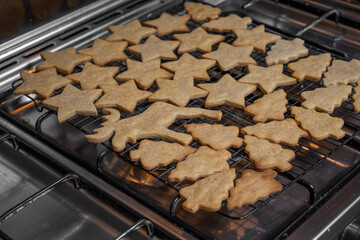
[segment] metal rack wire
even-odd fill
[[[353,139],[360,131],[360,117],[352,113],[351,100],[347,100],[341,107],[336,109],[333,115],[344,119],[345,123],[346,136],[339,140],[327,139],[317,142],[310,139],[300,139],[299,144],[294,147],[283,146],[295,150],[296,156],[292,162],[293,168],[287,172],[278,174],[277,180],[283,185],[283,190],[270,196],[265,200],[259,200],[256,204],[244,207],[234,215],[232,212],[219,211],[218,213],[226,217],[237,220],[244,219],[263,207],[294,184],[299,184],[308,189],[310,198],[309,205],[311,205],[318,199],[312,185],[303,179],[304,176],[330,156],[336,151]],[[126,149],[118,154],[120,158],[136,166],[141,170],[146,172],[173,189],[177,191],[190,183],[188,181],[184,181],[173,183],[167,180],[168,173],[175,168],[176,164],[171,164],[166,167],[157,167],[151,170],[146,170],[142,167],[140,162],[132,162],[129,157],[129,153],[132,149],[136,149],[139,143],[133,144],[128,143]],[[224,125],[234,125],[240,128],[255,124],[252,120],[252,117],[246,114],[240,109],[235,109],[225,106],[211,108],[223,111],[223,117],[220,123]],[[287,108],[300,105],[300,96],[301,92],[311,90],[321,86],[321,82],[305,81],[283,88],[287,94],[288,103]],[[232,157],[228,162],[230,166],[236,168],[237,176],[240,176],[243,169],[255,169],[254,164],[249,159],[242,146],[240,149],[229,148]],[[87,134],[91,134],[94,129],[100,127],[102,115],[100,109],[98,117],[90,117],[76,116],[68,121],[73,127]],[[246,68],[235,68],[227,72],[222,71],[216,66],[208,71],[211,78],[209,82],[217,82],[226,72],[236,79],[240,78],[246,74]],[[42,135],[41,127],[44,121],[56,113],[50,110],[44,110],[39,99],[28,96],[35,104],[36,109],[40,112],[44,112],[38,119],[35,126],[35,130]],[[200,123],[204,122],[215,123],[215,121],[200,119],[178,119],[169,128],[179,132],[185,132],[184,125],[191,123]],[[101,143],[106,147],[105,151],[98,155],[97,167],[100,172],[103,172],[102,163],[107,154],[113,153],[111,149],[111,144],[107,142]],[[121,112],[123,118],[127,118],[141,113],[152,104],[144,100],[136,108],[133,114]],[[255,59],[260,66],[265,66],[265,59],[266,53],[261,53],[254,51],[251,56]],[[262,92],[258,90],[246,98],[246,105],[252,104],[257,99],[263,96]],[[176,209],[179,202],[182,202],[179,196],[173,199],[169,213],[176,217]],[[204,107],[204,99],[197,99],[192,101],[186,106],[193,107]],[[181,6],[173,8],[168,12],[174,15],[181,15],[186,14]],[[310,55],[322,53],[323,51],[306,43]],[[110,63],[108,66],[120,66],[120,72],[126,71],[126,66],[124,62]],[[197,23],[190,20],[187,25],[192,30],[201,25],[201,22]],[[225,36],[225,42],[231,43],[236,37],[228,32]],[[137,60],[141,60],[139,56],[134,55],[127,52],[127,55],[132,59]],[[75,68],[74,72],[81,72],[83,64]],[[201,53],[197,52],[191,52],[193,56],[200,58]],[[190,145],[196,148],[200,146],[198,142],[194,142]],[[161,39],[172,40],[171,35],[167,35]],[[284,65],[284,74],[291,75]],[[341,59],[341,57],[333,54],[332,59]],[[149,91],[156,91],[156,87],[152,86]],[[257,26],[257,24],[251,24],[251,28]],[[282,35],[285,40],[290,37]],[[285,116],[290,117],[289,110]],[[269,31],[281,35],[274,31],[267,29]],[[267,50],[268,51],[272,45],[268,45]],[[18,85],[14,82],[13,86],[14,88]],[[62,91],[58,91],[54,94],[58,94]],[[155,15],[151,18],[159,17]],[[309,157],[313,161],[308,161]]]

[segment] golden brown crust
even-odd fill
[[[207,30],[219,32],[231,32],[235,30],[236,29],[247,29],[247,25],[251,24],[252,23],[252,19],[250,17],[246,17],[242,18],[235,14],[230,14],[229,16],[220,18],[203,24],[200,26]]]
[[[236,126],[225,126],[221,124],[217,124],[213,125],[207,123],[203,123],[199,124],[191,123],[193,124],[188,124],[184,125],[186,131],[192,135],[194,139],[199,141],[203,145],[207,145],[216,150],[224,150],[230,147],[238,148],[242,146],[244,140],[238,137],[239,133],[239,128]]]
[[[163,12],[158,19],[150,20],[143,23],[144,25],[152,27],[156,27],[157,29],[158,36],[161,37],[173,32],[190,32],[190,30],[187,26],[186,24],[190,18],[190,15],[177,16],[173,16],[165,12]]]
[[[345,136],[345,132],[341,129],[344,124],[344,120],[340,118],[333,117],[326,113],[319,113],[312,109],[307,109],[300,107],[296,107],[292,106],[291,109],[291,114],[299,124],[302,129],[306,130],[310,134],[313,139],[318,140],[322,140],[326,138],[331,137],[335,139],[340,139]]]
[[[210,5],[206,5],[201,3],[189,2],[185,2],[184,4],[184,8],[195,22],[198,22],[208,20],[213,20],[218,18],[221,13],[221,9],[212,7]]]
[[[251,170],[243,170],[241,178],[240,178],[235,181],[235,187],[230,190],[230,196],[227,201],[227,207],[230,211],[235,208],[239,208],[245,205],[255,204],[254,203],[259,200],[268,198],[270,194],[278,192],[282,190],[282,186],[279,182],[274,179],[277,174],[274,170],[268,169],[262,172],[258,172]]]
[[[360,61],[356,59],[353,59],[349,62],[341,60],[334,60],[326,73],[324,73],[324,77],[323,82],[325,87],[327,87],[339,85],[345,85],[349,83],[354,83],[360,81],[360,70],[359,72],[360,65]]]
[[[220,210],[222,201],[227,199],[229,194],[229,190],[234,186],[234,182],[233,182],[236,177],[234,167],[214,174],[207,177],[198,181],[191,185],[180,189],[180,195],[185,201],[182,206],[186,210],[192,213],[196,212],[200,209],[213,212]]]
[[[181,160],[188,155],[193,153],[198,149],[187,146],[183,146],[177,143],[170,143],[162,141],[151,141],[146,139],[141,141],[137,150],[130,150],[130,158],[132,161],[136,161],[140,160],[143,167],[148,170],[154,169],[158,166],[166,166],[173,162],[177,162]]]

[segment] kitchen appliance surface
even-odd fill
[[[85,237],[89,239],[112,239],[118,237],[133,225],[132,231],[144,225],[139,232],[134,231],[130,237],[134,239],[148,238],[181,239],[199,238],[204,239],[300,239],[338,237],[344,229],[331,221],[342,214],[342,226],[350,223],[359,212],[354,211],[360,204],[359,174],[360,146],[360,114],[353,112],[351,97],[331,114],[345,121],[343,129],[347,134],[341,140],[327,139],[319,141],[301,138],[298,145],[290,148],[296,152],[296,158],[290,162],[294,168],[275,177],[283,185],[283,190],[252,205],[229,211],[223,206],[220,211],[213,213],[202,211],[192,214],[182,209],[178,191],[183,187],[189,185],[190,181],[171,182],[167,179],[170,171],[175,168],[175,164],[150,170],[144,169],[139,162],[131,162],[128,153],[139,145],[128,143],[124,151],[117,153],[112,151],[110,142],[95,144],[87,142],[84,136],[100,126],[102,114],[100,110],[97,117],[75,116],[63,124],[58,123],[56,113],[43,107],[41,99],[34,95],[13,95],[12,91],[21,83],[19,71],[32,71],[40,61],[39,51],[57,51],[74,45],[77,50],[90,47],[94,39],[110,36],[106,26],[126,23],[136,18],[142,21],[156,18],[164,11],[177,16],[186,14],[183,8],[183,1],[163,1],[121,1],[99,7],[97,16],[74,19],[75,25],[68,24],[67,29],[56,34],[50,29],[43,33],[48,37],[19,52],[16,48],[5,48],[3,57],[0,63],[0,169],[1,173],[0,196],[0,224],[1,236],[6,239],[77,239]],[[321,8],[311,1],[305,7],[298,1],[208,1],[222,9],[222,17],[232,13],[242,16],[248,15],[254,19],[250,29],[264,23],[267,31],[280,35],[284,39],[303,38],[311,56],[330,51],[332,59],[348,60],[360,57],[359,29],[355,28],[356,17],[352,21],[339,17],[338,24],[331,19],[332,9]],[[254,124],[251,117],[239,109],[222,106],[211,108],[223,112],[221,124],[242,127]],[[281,88],[287,93],[288,107],[301,105],[300,93],[321,87],[321,81],[317,82],[305,80],[294,85]],[[229,148],[232,157],[228,162],[230,166],[236,168],[238,178],[244,169],[256,169],[243,148]],[[227,73],[237,80],[246,74],[246,68],[236,67],[225,73],[216,66],[207,71],[214,83]],[[194,119],[178,119],[169,128],[178,132],[185,132],[184,125],[190,123],[216,123],[214,120]],[[121,118],[127,118],[144,112],[152,104],[145,101],[137,105],[133,115],[121,111]],[[265,53],[253,51],[252,56],[259,66],[265,66]],[[245,98],[247,106],[264,95],[258,90]],[[204,107],[204,99],[191,100],[187,107]],[[120,66],[120,73],[126,70],[125,62],[114,62],[106,66]],[[187,25],[192,30],[203,24],[190,20]],[[225,33],[225,42],[231,43],[236,37],[230,33]],[[325,209],[333,205],[333,212],[322,219]],[[132,60],[141,60],[138,56],[125,52]],[[80,72],[84,65],[76,66],[74,72]],[[193,56],[200,58],[201,52],[192,52]],[[309,4],[320,11],[308,10]],[[284,65],[284,74],[291,75]],[[337,44],[327,44],[334,40],[334,33]],[[170,34],[160,39],[172,39]],[[190,146],[199,147],[199,143],[195,142]],[[43,190],[53,189],[47,195]],[[340,38],[338,31],[345,29]],[[155,91],[157,87],[153,86],[148,90]],[[12,208],[19,202],[19,209]],[[288,110],[285,117],[291,117]]]

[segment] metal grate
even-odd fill
[[[343,103],[341,107],[336,109],[332,115],[338,117],[343,118],[345,122],[344,129],[347,135],[342,139],[338,140],[328,139],[317,141],[302,138],[297,146],[292,147],[284,146],[295,151],[296,157],[292,161],[293,168],[287,172],[278,174],[277,179],[283,186],[283,190],[270,196],[270,197],[264,200],[260,200],[253,205],[244,207],[239,210],[230,212],[222,210],[217,213],[229,218],[239,220],[247,217],[267,204],[274,198],[288,189],[292,184],[300,184],[310,191],[310,197],[309,201],[310,205],[315,202],[318,197],[310,183],[306,182],[303,178],[310,171],[321,163],[349,141],[354,139],[354,136],[360,132],[360,116],[353,113],[351,99]],[[131,163],[155,177],[160,181],[177,191],[191,182],[185,181],[173,183],[168,181],[167,178],[170,171],[175,168],[176,164],[172,163],[166,167],[157,167],[150,171],[143,169],[140,162],[131,162],[129,155],[130,150],[137,148],[139,143],[133,144],[128,143],[126,149],[122,152],[118,153],[121,158]],[[223,106],[209,109],[220,110],[223,112],[223,117],[220,123],[226,125],[234,125],[242,128],[246,126],[256,124],[252,121],[252,117],[244,113],[243,110]],[[291,86],[282,87],[287,94],[288,103],[287,108],[301,105],[300,96],[301,92],[311,90],[321,86],[322,81],[314,82],[306,80]],[[250,161],[243,147],[238,149],[231,148],[227,150],[231,151],[232,157],[228,162],[230,166],[235,168],[237,173],[237,177],[241,176],[241,172],[245,169],[255,169],[254,164]],[[94,129],[100,126],[102,117],[101,110],[99,110],[99,117],[92,117],[76,116],[68,121],[71,125],[87,134],[91,134]],[[228,73],[237,80],[246,74],[246,68],[235,68],[227,72],[221,70],[216,66],[208,71],[211,78],[210,82],[217,82],[224,74]],[[44,112],[37,121],[35,129],[41,134],[41,125],[47,118],[56,113],[52,111],[45,110],[41,104],[41,100],[28,96],[35,104],[36,109],[40,112]],[[191,123],[200,123],[204,122],[213,123],[217,123],[215,121],[203,119],[178,119],[169,128],[179,132],[185,132],[184,125]],[[133,114],[121,112],[122,119],[137,115],[141,113],[151,105],[148,101],[144,101],[138,104]],[[104,152],[100,154],[97,163],[98,170],[102,172],[102,161],[106,155],[112,153],[111,145],[108,141],[102,144],[107,148]],[[261,53],[254,51],[251,56],[257,61],[258,65],[265,66],[265,59],[266,53]],[[258,90],[246,98],[246,105],[252,104],[257,99],[262,97],[263,93]],[[197,99],[192,101],[186,106],[193,107],[204,107],[204,99]],[[176,197],[172,202],[170,213],[176,217],[176,208],[181,199],[180,197]],[[180,5],[167,12],[174,15],[182,15],[186,13]],[[310,55],[322,53],[323,51],[310,45],[306,44]],[[126,71],[126,66],[124,62],[117,62],[106,65],[109,66],[120,66],[120,72]],[[187,25],[192,30],[201,25],[203,22],[197,23],[190,20]],[[236,37],[230,33],[225,34],[225,42],[231,43]],[[141,61],[140,57],[126,52],[131,59]],[[287,36],[278,33],[267,28],[267,31],[281,35],[283,39],[292,39]],[[203,54],[199,52],[191,52],[192,55],[198,58]],[[75,68],[74,72],[81,72],[83,64]],[[172,40],[171,35],[168,35],[161,38],[167,40]],[[197,147],[201,145],[194,141],[190,146]],[[291,76],[284,65],[284,74]],[[332,59],[341,59],[341,57],[333,54]],[[149,91],[156,92],[156,87],[152,86]],[[13,86],[15,89],[19,82],[14,82]],[[257,24],[252,24],[250,28],[257,26]],[[285,116],[290,117],[289,110]],[[268,51],[272,45],[268,45],[267,50]],[[157,18],[158,14],[151,17]],[[58,91],[54,94],[58,94],[62,91]],[[202,81],[195,81],[196,84]],[[217,48],[216,44],[213,49]]]

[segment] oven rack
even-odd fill
[[[222,210],[217,213],[235,220],[241,220],[246,218],[263,207],[295,183],[299,184],[306,188],[309,192],[309,206],[313,205],[321,196],[317,196],[313,186],[302,178],[343,146],[354,140],[360,130],[359,117],[356,118],[352,112],[351,100],[347,100],[341,107],[336,109],[332,115],[343,118],[346,121],[344,127],[347,132],[346,136],[341,140],[326,139],[318,142],[308,139],[301,138],[297,146],[294,147],[282,146],[291,149],[295,151],[296,157],[292,162],[293,168],[287,172],[278,174],[277,180],[283,185],[283,190],[270,196],[265,200],[259,200],[256,204],[245,207],[236,212],[236,217],[235,215]],[[166,167],[158,167],[150,171],[142,168],[140,162],[133,163],[129,158],[129,151],[136,148],[139,144],[128,144],[126,149],[117,155],[122,159],[126,160],[137,167],[153,176],[170,187],[177,191],[182,187],[190,183],[186,181],[174,183],[167,182],[167,176],[170,171],[175,168],[175,164],[171,164]],[[254,124],[251,117],[238,109],[233,109],[226,106],[218,107],[209,109],[222,110],[223,114],[222,124],[227,125],[235,125],[240,128]],[[306,80],[291,86],[281,87],[286,91],[289,103],[286,108],[300,105],[300,96],[301,92],[314,89],[321,86],[322,81],[316,82],[312,82]],[[99,108],[99,117],[89,117],[77,116],[67,121],[75,128],[87,134],[91,134],[92,130],[100,126],[102,114]],[[230,166],[236,168],[237,176],[241,175],[242,170],[247,169],[254,169],[253,163],[248,159],[248,155],[244,151],[244,147],[237,149],[228,149],[232,154],[232,158],[228,161]],[[211,79],[209,82],[215,82],[221,78],[224,74],[228,73],[237,80],[246,74],[246,68],[235,68],[227,72],[222,71],[216,66],[208,71]],[[56,113],[50,110],[44,111],[40,100],[32,96],[28,96],[39,112],[45,112],[36,120],[35,130],[42,136],[41,126],[45,120]],[[183,125],[190,123],[200,123],[205,122],[214,123],[216,121],[195,119],[185,120],[179,119],[169,128],[181,132],[185,132]],[[98,157],[96,166],[99,171],[103,173],[102,162],[106,155],[112,153],[110,142],[102,143],[107,148]],[[144,111],[151,103],[145,101],[137,105],[136,109],[132,115],[121,111],[122,118],[125,118],[136,115]],[[254,51],[251,56],[256,60],[259,66],[265,66],[265,58],[266,54]],[[259,99],[263,94],[258,90],[246,98],[246,105],[252,104],[254,100]],[[182,199],[178,196],[173,199],[169,212],[172,216],[176,216],[176,209],[178,204]],[[168,11],[171,15],[182,15],[186,13],[180,5]],[[187,105],[190,107],[204,107],[204,99],[197,99],[192,101]],[[305,44],[309,51],[309,55],[321,53],[325,51],[323,51],[309,44]],[[126,71],[126,66],[124,62],[110,63],[106,66],[120,66],[120,72]],[[192,30],[201,25],[201,22],[197,23],[190,20],[187,25]],[[225,42],[231,43],[236,37],[228,32],[225,36]],[[285,39],[290,39],[292,38],[266,28],[265,30],[281,35]],[[138,60],[142,60],[137,56],[126,52],[131,59]],[[81,72],[83,64],[75,68],[74,72]],[[192,55],[198,58],[202,55],[198,52],[191,52]],[[342,57],[333,53],[332,59],[342,59]],[[171,36],[168,35],[160,39],[172,40]],[[286,69],[286,64],[284,67],[284,74],[291,75]],[[190,145],[197,148],[199,143],[195,142]],[[16,81],[12,84],[15,89],[19,82]],[[153,86],[148,91],[154,91],[157,89]],[[251,28],[257,26],[256,22],[249,27]],[[289,110],[285,117],[290,117]],[[267,52],[270,48],[271,44],[267,46]],[[155,14],[152,18],[159,17]],[[55,94],[61,93],[61,91],[57,91]],[[310,162],[308,158],[315,160]]]

